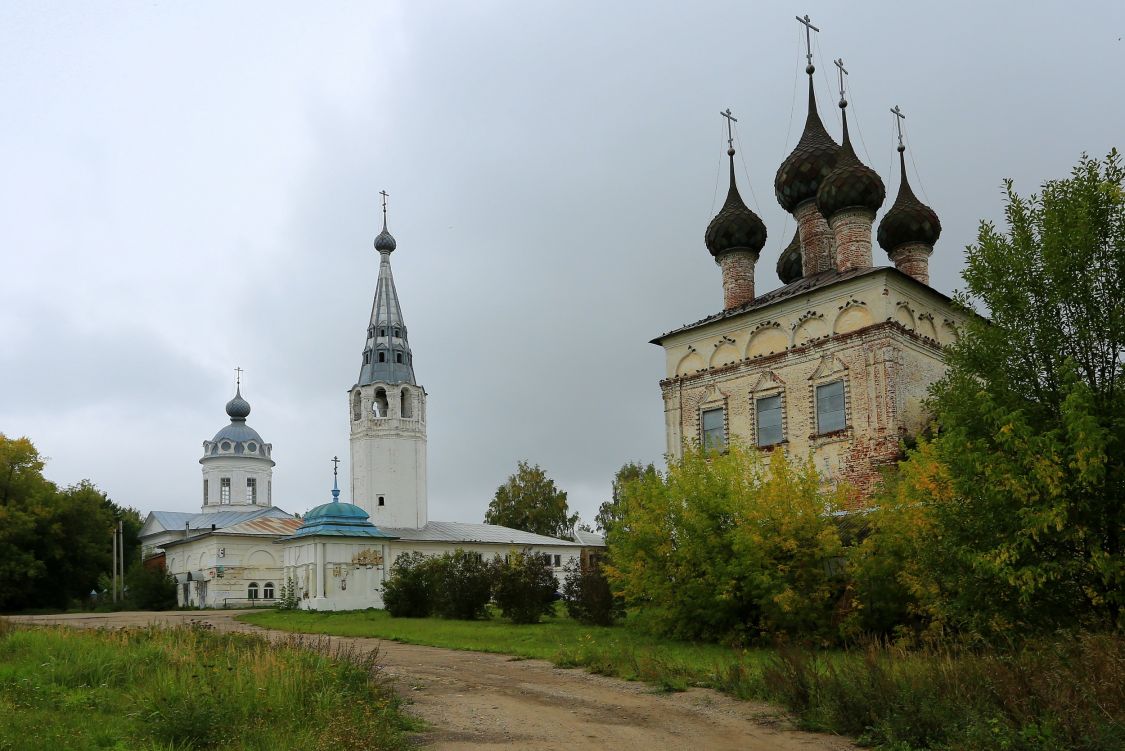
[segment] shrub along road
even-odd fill
[[[706,689],[692,689],[678,694],[656,693],[647,685],[588,674],[579,670],[557,668],[541,660],[514,660],[508,656],[433,648],[365,638],[332,638],[363,649],[378,649],[384,670],[396,679],[400,692],[414,703],[410,711],[430,724],[430,730],[420,735],[419,742],[440,751],[525,748],[570,751],[576,748],[612,748],[618,751],[656,751],[689,747],[718,751],[841,751],[854,748],[849,742],[835,737],[789,730],[780,709],[764,704],[740,701]],[[90,628],[201,622],[212,624],[218,630],[262,633],[266,630],[233,620],[240,611],[80,614],[17,617],[12,620],[28,623],[51,623]],[[265,631],[281,637],[283,632]]]

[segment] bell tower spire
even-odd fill
[[[390,257],[398,245],[387,227],[387,201],[389,193],[381,190],[383,225],[373,244],[380,257],[377,282],[362,355],[361,369],[355,385],[349,390],[351,473],[352,502],[366,511],[377,526],[392,528],[422,528],[428,521],[427,504],[425,390],[416,384],[407,330],[391,270]]]

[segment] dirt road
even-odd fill
[[[480,751],[492,749],[655,751],[690,748],[694,751],[842,751],[856,747],[841,738],[789,730],[778,709],[764,704],[738,701],[710,690],[696,689],[674,694],[656,693],[648,686],[556,667],[539,660],[515,660],[505,656],[408,645],[374,639],[333,638],[363,649],[379,648],[385,671],[396,679],[400,691],[411,703],[410,711],[428,722],[431,729],[418,737],[419,744],[437,751]],[[92,628],[199,622],[212,623],[217,630],[279,634],[233,620],[238,611],[214,612],[128,613],[17,617],[16,621]]]

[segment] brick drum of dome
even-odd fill
[[[835,254],[833,234],[827,222],[816,206],[815,199],[809,199],[797,206],[793,212],[797,221],[802,251],[802,265],[803,275],[807,276],[833,268],[833,258]]]
[[[899,270],[924,284],[929,284],[928,263],[932,250],[932,246],[919,242],[914,242],[901,245],[894,249],[889,255]]]
[[[875,216],[874,212],[864,208],[853,208],[837,211],[829,221],[836,240],[836,268],[840,271],[845,271],[851,268],[864,268],[872,265],[872,226]]]
[[[754,272],[757,255],[748,251],[729,251],[720,256],[719,261],[722,273],[722,280],[724,296],[724,308],[728,310],[750,302],[754,299]]]

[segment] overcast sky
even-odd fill
[[[803,34],[793,15],[808,12],[818,26],[816,87],[823,119],[840,139],[831,60],[842,56],[851,75],[849,119],[862,137],[856,151],[887,181],[889,206],[898,187],[890,105],[904,109],[914,191],[938,212],[944,228],[930,265],[934,286],[947,294],[958,287],[964,252],[981,219],[1002,220],[1001,179],[1011,176],[1024,193],[1067,173],[1083,151],[1100,156],[1123,141],[1124,3],[576,2],[238,2],[55,3],[7,1],[0,6],[0,433],[29,436],[48,459],[47,476],[65,485],[88,477],[116,501],[139,509],[194,510],[200,506],[200,445],[225,424],[235,366],[242,366],[251,424],[275,447],[274,503],[296,513],[328,500],[332,456],[348,457],[347,391],[357,376],[379,261],[371,245],[380,223],[378,190],[390,192],[390,228],[399,242],[392,262],[420,382],[428,391],[430,518],[479,522],[494,491],[523,459],[542,465],[588,521],[626,460],[663,461],[662,352],[649,339],[722,308],[720,274],[703,245],[703,231],[726,193],[717,182],[726,147],[719,110],[731,107],[738,118],[741,193],[769,227],[769,238],[758,267],[758,292],[780,286],[773,267],[795,226],[773,199],[772,180],[805,121]]]

